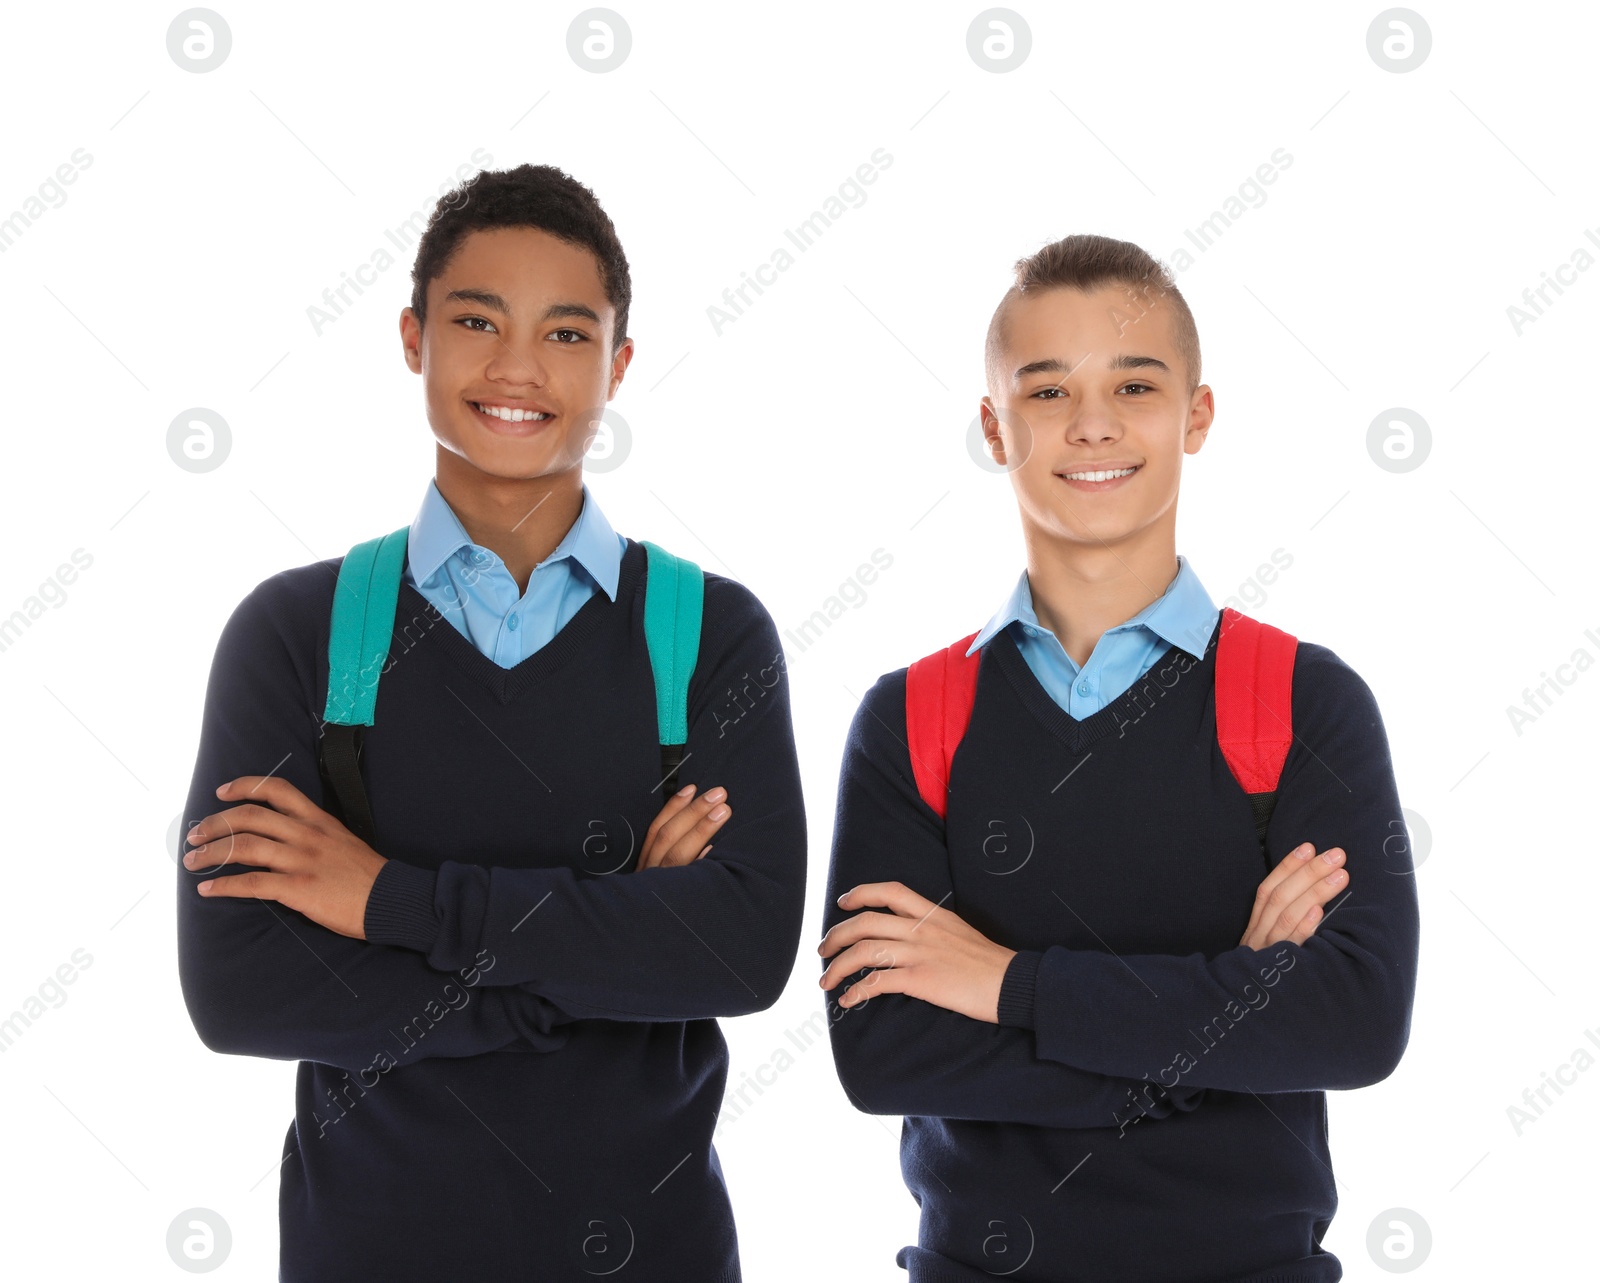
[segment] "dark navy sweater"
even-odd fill
[[[653,680],[643,630],[644,546],[628,540],[616,601],[596,593],[547,645],[507,670],[484,656],[407,584],[363,759],[383,865],[366,908],[366,942],[335,934],[271,900],[200,897],[201,871],[178,870],[179,965],[184,997],[201,1038],[213,1051],[301,1061],[280,1173],[281,1280],[589,1279],[609,1272],[632,1282],[740,1279],[735,1226],[712,1137],[727,1075],[727,1048],[715,1019],[766,1009],[781,995],[797,953],[804,898],[805,826],[783,651],[768,612],[740,583],[707,574],[700,655],[689,689],[689,740],[679,783],[727,787],[733,813],[708,854],[688,866],[631,871],[647,828],[663,803]],[[277,773],[330,811],[316,764],[337,558],[273,575],[242,600],[223,631],[209,679],[200,747],[185,813],[191,823],[220,808],[214,787],[241,774]]]
[[[1412,866],[1384,729],[1369,686],[1328,648],[1300,642],[1293,677],[1294,734],[1262,856],[1249,803],[1216,744],[1213,639],[1201,659],[1174,647],[1123,695],[1081,722],[1051,700],[1005,631],[983,649],[972,721],[953,761],[946,823],[918,795],[906,744],[905,668],[879,678],[856,713],[844,752],[824,925],[845,919],[834,898],[859,883],[899,880],[1017,953],[1005,976],[995,1025],[900,994],[883,994],[846,1011],[835,1001],[859,972],[827,995],[837,1072],[852,1103],[866,1112],[902,1115],[902,1173],[921,1210],[919,1242],[898,1254],[913,1283],[1007,1279],[1056,1283],[1322,1283],[1342,1277],[1339,1260],[1320,1246],[1336,1207],[1324,1092],[1373,1084],[1393,1072],[1408,1041],[1420,929]],[[1240,946],[1258,884],[1301,841],[1344,848],[1351,882],[1305,945]]]

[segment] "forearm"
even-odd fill
[[[1079,1129],[1124,1126],[1143,1118],[1158,1118],[1199,1105],[1204,1089],[1181,1085],[1170,1092],[1158,1083],[1097,1074],[1039,1058],[1029,1031],[978,1021],[902,994],[884,994],[849,1008],[840,1008],[834,998],[848,987],[849,980],[828,996],[829,1029],[836,1068],[847,1097],[858,1109],[873,1114],[925,1116]]]
[[[384,866],[369,901],[366,928],[369,938],[417,951],[433,969],[452,971],[486,949],[498,962],[485,984],[525,987],[574,1017],[672,1021],[737,1015],[764,1009],[778,999],[792,969],[799,936],[803,871],[803,812],[796,809],[775,814],[766,824],[751,822],[735,835],[720,833],[712,851],[689,865],[583,878],[569,868],[514,868],[447,861],[436,872],[392,861]],[[769,839],[790,876],[778,881],[741,853]]]
[[[1200,956],[1120,955],[1058,947],[1019,953],[1007,973],[1001,996],[1019,1029],[1032,1029],[1039,1057],[1090,1072],[1150,1079],[1165,1084],[1261,1093],[1358,1088],[1379,1081],[1392,1071],[1406,1045],[1410,987],[1373,960],[1366,962],[1343,955],[1338,944],[1314,936],[1302,946],[1286,942],[1262,951],[1240,948],[1208,961]]]
[[[551,1050],[565,1044],[564,1015],[536,994],[485,985],[498,961],[486,952],[447,974],[436,970],[415,954],[340,936],[271,900],[203,897],[194,889],[200,875],[179,868],[179,975],[185,1001],[200,1040],[213,1051],[286,1060],[311,1060],[355,1071],[369,1067],[386,1055],[399,1064],[432,1057],[463,1057],[498,1050],[525,1039],[530,1049]]]

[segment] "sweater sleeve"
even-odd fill
[[[1006,975],[1001,995],[1015,1025],[1032,1028],[1041,1057],[1094,1072],[1147,1075],[1160,1081],[1255,1093],[1352,1089],[1379,1082],[1395,1070],[1408,1042],[1419,947],[1419,917],[1413,865],[1384,728],[1374,696],[1362,678],[1327,648],[1302,642],[1297,651],[1292,702],[1294,741],[1286,760],[1267,837],[1274,862],[1303,841],[1345,850],[1349,889],[1329,904],[1315,934],[1301,946],[1286,942],[1261,951],[1240,945],[1216,956],[1126,955],[1060,947],[1017,954]]]
[[[584,876],[567,867],[511,867],[446,860],[436,871],[392,860],[382,869],[369,897],[364,925],[367,938],[414,949],[437,969],[455,969],[486,948],[498,961],[489,983],[524,986],[575,1018],[674,1021],[740,1015],[765,1009],[777,1001],[793,969],[803,911],[806,847],[805,820],[784,653],[769,613],[743,584],[708,574],[700,651],[689,692],[689,730],[680,782],[726,787],[733,814],[716,835],[709,853],[688,865],[640,870],[614,876]]]
[[[177,864],[178,969],[184,1000],[199,1037],[211,1051],[284,1060],[311,1060],[354,1071],[370,1069],[383,1054],[400,1064],[428,1057],[464,1057],[505,1048],[525,1052],[553,1050],[566,1043],[565,1016],[538,995],[486,984],[501,961],[486,950],[465,958],[451,974],[440,973],[416,953],[339,935],[273,900],[201,896],[195,885],[209,876],[233,876],[261,866],[232,865],[219,870],[190,870]],[[317,747],[321,723],[313,649],[320,639],[301,623],[309,614],[291,577],[309,575],[314,566],[270,578],[246,596],[226,623],[217,646],[208,680],[198,754],[185,807],[183,830],[222,807],[214,789],[224,782],[244,774],[277,774],[323,806]],[[189,849],[180,833],[178,856]]]
[[[838,1076],[852,1104],[865,1112],[1083,1128],[1120,1126],[1142,1117],[1158,1118],[1197,1107],[1205,1092],[1186,1085],[1171,1093],[1157,1083],[1101,1073],[1038,1058],[1030,1031],[977,1020],[905,994],[880,994],[847,1010],[836,1003],[847,987],[871,970],[865,967],[827,993],[830,1035]],[[837,897],[856,885],[895,880],[956,912],[942,819],[922,798],[915,785],[906,738],[905,669],[881,677],[863,699],[850,727],[843,758],[824,914],[824,930],[853,915],[838,907]]]

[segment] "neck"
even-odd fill
[[[534,567],[550,555],[574,524],[583,508],[583,477],[581,465],[562,472],[529,479],[502,478],[486,474],[441,445],[437,449],[435,481],[442,495],[462,523],[472,541],[500,556],[521,592],[525,592]]]
[[[1109,545],[1065,541],[1034,528],[1024,528],[1029,584],[1035,611],[1040,623],[1056,635],[1069,657],[1081,668],[1106,630],[1121,624],[1165,594],[1179,570],[1175,548],[1175,533],[1165,522],[1132,539]]]

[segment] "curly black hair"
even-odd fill
[[[533,227],[594,253],[605,295],[615,312],[612,351],[626,341],[631,283],[628,263],[613,224],[590,189],[557,167],[525,163],[509,170],[482,170],[441,197],[420,240],[411,275],[413,286],[411,304],[420,325],[425,325],[427,286],[442,273],[464,237],[472,231],[504,227]]]

